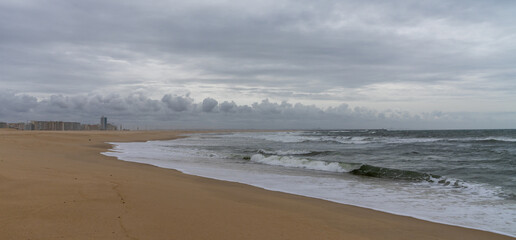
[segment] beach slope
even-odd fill
[[[105,142],[117,142],[173,139],[185,132],[177,131],[93,132],[48,132],[0,130],[0,239],[495,239],[515,239],[503,235],[424,221],[316,199],[270,191],[242,184],[215,180],[183,174],[179,172],[136,163],[125,162],[99,154],[112,147]]]

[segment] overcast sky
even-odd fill
[[[130,127],[151,128],[383,128],[406,129],[449,128],[516,128],[516,0],[484,1],[408,1],[403,0],[359,1],[334,0],[306,1],[261,0],[257,1],[208,1],[122,0],[118,1],[90,0],[0,0],[0,121],[57,120],[96,122],[103,114],[112,122]]]

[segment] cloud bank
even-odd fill
[[[141,93],[134,93],[124,96],[115,94],[105,95],[80,95],[72,97],[59,95],[52,95],[47,98],[40,99],[26,94],[17,94],[13,92],[0,91],[0,118],[8,121],[29,120],[53,120],[76,121],[84,123],[97,123],[100,116],[107,116],[111,123],[133,129],[296,129],[335,129],[368,128],[408,129],[425,128],[475,128],[487,122],[496,123],[500,126],[511,126],[511,119],[516,116],[515,112],[509,112],[486,115],[479,113],[460,113],[434,112],[413,114],[407,111],[393,110],[379,111],[363,107],[351,107],[347,104],[342,104],[336,107],[321,108],[314,105],[305,105],[300,103],[278,102],[272,102],[267,99],[248,105],[239,105],[234,102],[225,101],[219,104],[215,98],[206,98],[201,101],[197,101],[187,95],[182,96],[167,94],[160,99],[152,99]]]

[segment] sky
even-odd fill
[[[191,0],[187,1],[153,0],[140,1],[60,0],[0,0],[0,121],[58,120],[97,123],[103,114],[113,124],[142,129],[208,129],[213,128],[250,129],[332,129],[363,128],[420,129],[516,128],[516,6],[516,0],[423,1],[393,0],[375,1],[335,0],[307,1],[270,0],[248,1]]]

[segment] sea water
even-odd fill
[[[256,132],[192,134],[185,138],[166,141],[155,141],[132,143],[115,143],[112,150],[103,154],[117,157],[122,160],[150,164],[161,167],[176,169],[188,174],[243,183],[269,189],[369,208],[431,221],[490,231],[516,237],[516,130],[391,131],[383,130],[343,130],[319,131],[277,132]]]

